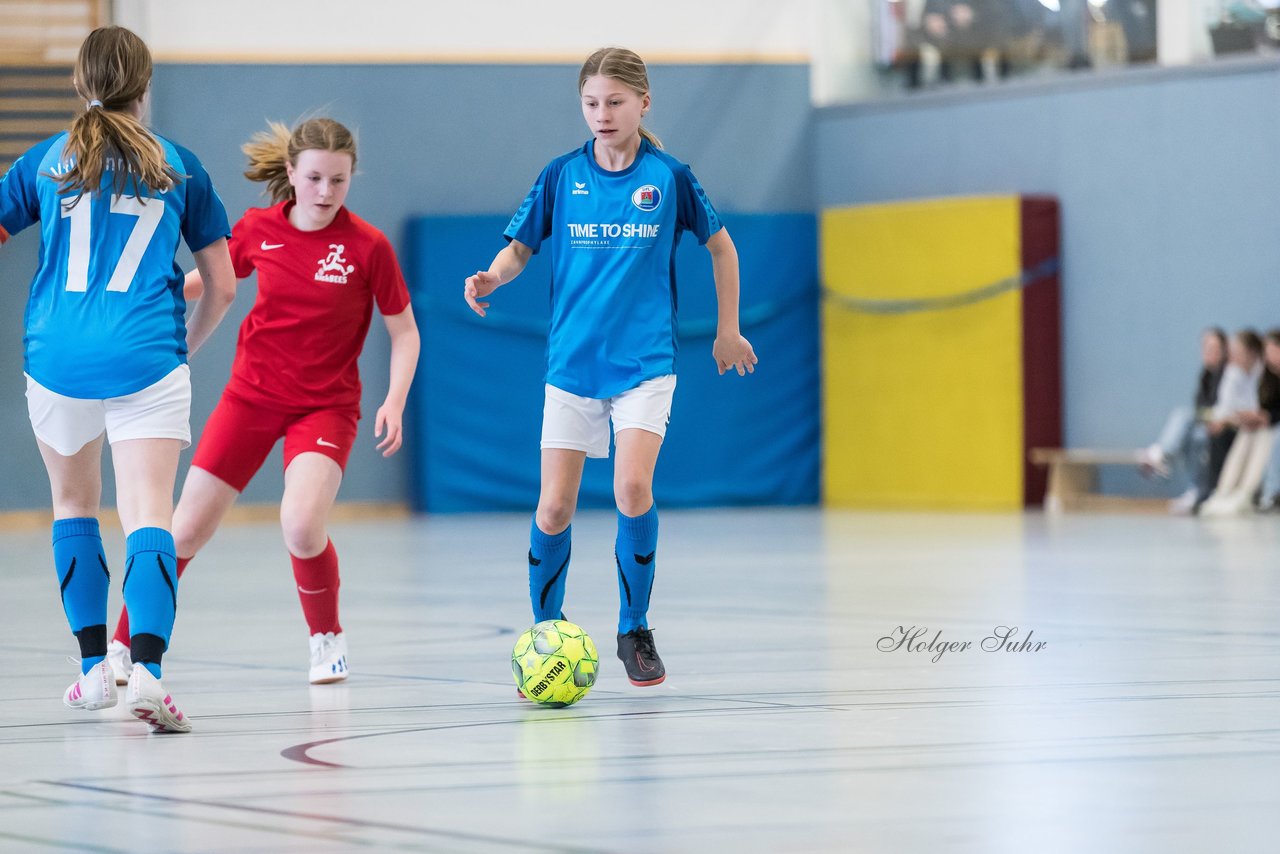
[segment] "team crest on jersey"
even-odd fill
[[[649,212],[656,210],[661,202],[661,192],[656,186],[649,184],[645,184],[634,191],[631,197],[632,204],[642,211]]]
[[[345,284],[348,280],[348,276],[354,271],[355,267],[349,264],[343,256],[345,252],[345,244],[330,244],[328,256],[318,262],[319,268],[314,277],[316,281]]]

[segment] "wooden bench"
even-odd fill
[[[1048,484],[1044,506],[1047,513],[1089,511],[1163,512],[1169,503],[1166,499],[1097,494],[1098,468],[1104,465],[1141,466],[1142,452],[1135,450],[1117,450],[1037,448],[1030,451],[1031,463],[1048,466]]]

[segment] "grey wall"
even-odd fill
[[[328,114],[358,130],[359,172],[349,196],[349,207],[380,228],[400,247],[404,221],[417,213],[512,213],[545,162],[588,138],[575,92],[577,68],[569,66],[285,66],[161,65],[154,74],[152,115],[156,129],[192,149],[205,163],[233,219],[250,206],[263,204],[258,187],[242,179],[240,145],[269,118],[289,123],[306,114]],[[716,204],[725,211],[812,211],[812,113],[808,102],[808,66],[655,66],[650,72],[655,101],[649,124],[675,155],[690,163]],[[11,368],[0,377],[0,419],[12,441],[0,458],[0,510],[47,507],[50,493],[27,423],[20,365],[23,308],[39,236],[31,229],[0,250],[0,348]],[[384,326],[376,318],[360,367],[366,389],[361,438],[351,460],[341,496],[345,500],[404,500],[407,496],[407,463],[402,457],[384,461],[373,449],[372,416],[386,391],[388,344]],[[247,280],[223,327],[193,362],[193,428],[198,434],[229,372],[238,324],[251,306],[256,288]],[[246,500],[274,501],[282,488],[279,449],[245,493]]]
[[[1062,200],[1064,360],[1066,439],[1070,445],[1136,447],[1153,441],[1170,406],[1189,403],[1198,363],[1198,332],[1205,324],[1280,326],[1280,157],[1280,66],[1273,61],[1229,64],[1203,69],[1131,71],[1122,75],[935,97],[903,104],[828,109],[816,113],[817,196],[823,206],[960,194],[1038,192],[1055,194]]]

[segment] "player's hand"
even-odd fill
[[[375,421],[375,438],[382,437],[385,431],[385,436],[377,446],[377,450],[381,451],[384,457],[390,457],[400,449],[403,439],[403,406],[390,402],[385,402],[377,411]]]
[[[750,343],[746,338],[739,334],[735,336],[717,337],[713,345],[713,355],[720,375],[731,369],[735,369],[740,376],[753,372],[758,360]]]
[[[489,302],[482,302],[478,300],[489,295],[503,283],[497,274],[486,271],[479,271],[465,280],[464,296],[470,308],[481,317],[487,316],[485,310],[489,307]]]

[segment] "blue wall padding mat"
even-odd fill
[[[711,354],[716,321],[716,301],[709,253],[687,234],[677,250],[679,349],[676,368],[678,379],[670,424],[656,472],[655,493],[659,507],[816,503],[819,497],[820,424],[816,218],[809,214],[734,214],[723,217],[740,254],[742,278],[741,326],[761,360],[754,376],[718,375]],[[405,265],[424,345],[406,418],[415,510],[437,512],[533,511],[539,491],[539,446],[550,295],[549,247],[533,258],[521,277],[494,293],[486,319],[472,314],[462,296],[464,277],[487,265],[502,245],[507,216],[425,216],[409,221]],[[587,460],[579,507],[612,507],[612,460]]]

